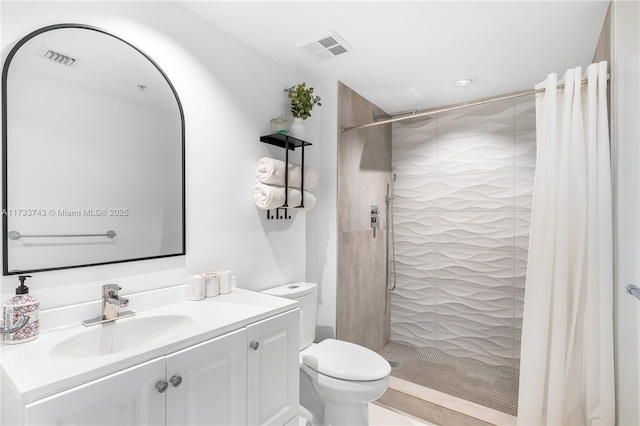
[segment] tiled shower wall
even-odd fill
[[[519,368],[521,327],[535,158],[535,99],[531,96],[439,114],[430,120],[409,124],[394,123],[392,131],[392,168],[396,175],[394,209],[397,288],[392,294],[391,340],[419,347],[435,349],[451,355],[473,359],[506,369]]]
[[[358,344],[373,350],[379,350],[389,341],[390,317],[389,301],[386,283],[386,225],[385,196],[391,173],[391,124],[387,124],[355,131],[342,133],[339,137],[338,148],[338,241],[336,313],[337,338]],[[338,83],[338,111],[340,128],[370,122],[373,114],[385,114],[382,110],[342,83]],[[371,226],[370,215],[372,205],[378,205],[380,213],[379,220],[381,227],[374,231]]]

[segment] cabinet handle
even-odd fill
[[[249,345],[253,350],[257,350],[259,346],[259,342],[255,341],[252,341]]]
[[[173,387],[177,387],[181,385],[182,381],[182,377],[178,375],[173,375],[169,380]]]
[[[167,390],[168,386],[168,383],[162,379],[155,384],[155,387],[159,393],[163,393]]]

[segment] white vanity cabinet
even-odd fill
[[[284,425],[298,414],[299,395],[299,311],[298,309],[247,326],[249,345],[248,368],[248,394],[247,425]]]
[[[166,424],[179,426],[190,425],[246,425],[247,363],[247,329],[242,329],[237,331],[183,350],[167,356],[166,371],[167,389]]]
[[[299,322],[299,310],[293,309],[245,326],[235,331],[151,360],[24,405],[23,425],[104,425],[234,425],[257,424],[284,425],[296,417],[298,412],[299,370],[298,356]]]
[[[165,379],[165,359],[156,359],[56,394],[26,405],[24,411],[24,424],[31,426],[58,425],[99,425],[128,426],[141,425],[160,426],[165,424],[165,396],[157,392],[154,387],[156,382]]]

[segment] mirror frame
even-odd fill
[[[4,276],[67,269],[113,264],[186,255],[186,178],[185,123],[183,107],[174,86],[166,74],[151,57],[131,43],[101,28],[82,24],[69,23],[51,25],[35,30],[19,40],[9,53],[3,65],[2,76],[2,197],[3,274]],[[181,129],[181,152],[182,182],[181,186],[182,194],[182,247],[179,253],[110,261],[47,268],[12,271],[8,271],[8,217],[4,212],[8,210],[7,162],[8,134],[7,111],[7,83],[9,67],[14,56],[23,45],[34,37],[46,32],[59,29],[71,29],[81,29],[98,32],[114,38],[134,49],[150,62],[164,78],[172,92],[176,100],[180,115]]]

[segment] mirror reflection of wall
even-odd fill
[[[49,27],[25,37],[9,55],[3,73],[6,136],[5,145],[5,252],[4,274],[10,274],[184,254],[184,127],[182,109],[174,89],[159,68],[141,52],[127,43],[102,31],[88,27],[64,28]],[[115,232],[116,237],[28,237],[34,235],[106,234],[110,230]],[[25,236],[15,240],[7,237],[12,230]]]

